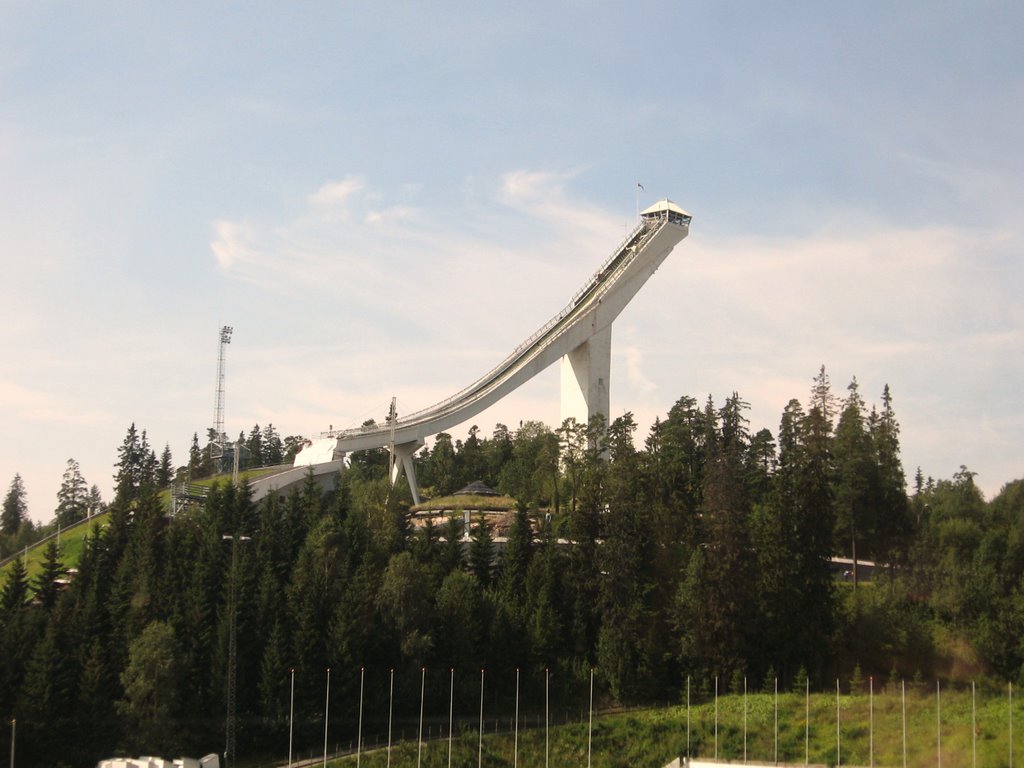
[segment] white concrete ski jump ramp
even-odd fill
[[[460,424],[488,408],[558,360],[562,359],[561,418],[573,417],[584,423],[597,413],[608,416],[611,337],[611,324],[678,243],[687,236],[692,216],[666,198],[641,212],[641,222],[601,267],[572,298],[567,306],[484,376],[446,400],[406,416],[394,418],[391,423],[341,431],[329,440],[335,441],[330,459],[332,464],[351,451],[388,447],[393,456],[392,483],[405,471],[415,502],[420,502],[411,456],[423,445],[426,438]],[[319,468],[325,461],[323,441],[318,441],[297,456],[295,466]]]

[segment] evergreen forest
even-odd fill
[[[64,521],[95,516],[77,562],[69,562],[55,539],[46,543],[42,568],[30,576],[21,557],[9,560],[0,587],[0,716],[17,721],[18,764],[84,766],[116,754],[195,755],[223,751],[230,676],[234,676],[237,752],[240,757],[285,755],[293,719],[295,742],[315,746],[324,733],[325,673],[330,668],[330,728],[346,744],[354,731],[361,684],[368,678],[366,711],[387,712],[391,671],[398,722],[414,717],[424,685],[427,712],[446,712],[452,679],[455,712],[473,714],[481,704],[480,670],[490,679],[487,712],[510,715],[517,669],[535,690],[550,673],[564,708],[577,707],[593,671],[602,705],[680,702],[690,684],[706,692],[716,678],[733,691],[777,679],[785,689],[826,689],[839,677],[1024,680],[1024,481],[1014,481],[987,502],[965,466],[949,480],[905,475],[900,456],[900,429],[889,387],[869,406],[855,381],[837,395],[822,367],[804,401],[790,400],[775,432],[749,430],[748,404],[735,392],[720,403],[683,396],[642,435],[631,414],[588,423],[497,425],[489,437],[473,426],[464,440],[443,433],[415,458],[423,495],[440,498],[477,479],[517,501],[501,546],[488,524],[475,525],[465,539],[460,513],[436,525],[412,526],[408,487],[389,488],[386,450],[358,451],[327,494],[312,478],[295,490],[253,502],[248,486],[216,481],[204,501],[170,516],[166,488],[172,480],[212,472],[209,454],[194,439],[188,465],[173,471],[169,448],[159,458],[133,424],[117,452],[114,498],[105,506],[67,466],[76,494],[57,503]],[[302,441],[257,428],[244,438],[252,464],[285,462]],[[23,489],[17,476],[5,500],[0,537],[8,553],[24,541]],[[855,567],[836,570],[832,557],[876,563],[870,580]]]

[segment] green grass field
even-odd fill
[[[802,694],[780,694],[778,701],[778,761],[801,764],[807,759],[812,764],[866,766],[904,766],[904,703],[899,685],[871,696],[866,693],[839,697],[837,750],[837,701],[834,692],[810,696],[810,726],[807,730],[807,704]],[[934,685],[906,686],[906,765],[915,768],[946,766],[997,768],[1010,765],[1010,709],[1007,689],[978,688],[973,716],[970,686],[935,693]],[[687,752],[687,707],[681,706],[595,717],[593,732],[591,764],[597,768],[662,766]],[[520,731],[517,745],[512,733],[484,735],[481,764],[485,766],[587,766],[588,726],[585,722],[550,728],[547,745],[543,727]],[[773,694],[750,694],[746,701],[746,760],[771,764],[776,759],[775,702]],[[744,763],[744,696],[732,695],[718,699],[717,757],[724,762]],[[440,739],[424,744],[419,757],[415,740],[394,745],[391,752],[391,766],[448,767],[448,739]],[[690,753],[705,758],[716,757],[714,701],[690,707]],[[478,765],[478,733],[471,727],[453,738],[451,765],[467,768]],[[385,748],[361,754],[360,767],[385,768],[389,760]],[[1013,698],[1014,733],[1024,731],[1024,708]],[[1015,763],[1024,760],[1024,737],[1014,735]],[[336,768],[355,766],[357,757],[352,755],[329,762]]]

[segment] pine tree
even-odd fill
[[[563,602],[564,584],[562,577],[564,565],[557,540],[551,530],[551,526],[546,526],[542,539],[531,561],[527,578],[527,629],[534,658],[538,664],[548,665],[564,655],[567,619]]]
[[[202,476],[203,453],[200,447],[197,433],[194,433],[189,451],[189,459],[187,467],[190,478],[195,479]]]
[[[252,467],[259,467],[264,465],[264,453],[263,432],[257,423],[250,432],[248,439],[243,442],[247,450],[247,458],[246,465]],[[243,444],[240,440],[239,446]]]
[[[464,559],[463,547],[464,525],[463,518],[457,514],[451,514],[445,523],[443,536],[444,542],[442,557],[442,569],[445,574],[462,567]]]
[[[11,563],[8,570],[7,577],[0,595],[0,621],[26,606],[29,596],[29,582],[24,561],[21,557],[17,557]]]
[[[29,593],[29,582],[23,560],[19,556],[8,566],[7,577],[0,595],[0,711],[13,712],[16,697],[21,685],[30,653],[38,637],[38,612],[30,609],[28,605]]]
[[[495,548],[492,529],[483,512],[479,512],[479,519],[472,528],[470,536],[471,540],[469,550],[469,566],[472,573],[476,576],[477,580],[484,589],[491,585],[494,562]]]
[[[882,396],[882,410],[871,432],[877,463],[878,491],[878,537],[877,556],[886,557],[891,564],[898,558],[906,556],[912,527],[910,503],[906,491],[906,479],[900,458],[899,425],[894,412],[890,388],[886,383]]]
[[[376,596],[376,605],[385,624],[395,633],[403,656],[421,666],[434,646],[434,604],[431,599],[429,583],[424,570],[414,559],[410,552],[402,552],[391,557],[380,581],[380,586]]]
[[[489,440],[485,441],[483,450],[486,469],[484,473],[487,482],[496,487],[500,477],[506,465],[513,459],[513,441],[511,433],[506,425],[497,422]]]
[[[61,586],[61,581],[67,572],[62,560],[59,548],[55,540],[51,539],[47,544],[44,550],[42,567],[35,581],[35,591],[36,597],[43,608],[47,610],[51,609],[55,603]]]
[[[827,441],[820,440],[808,422],[809,418],[816,420],[818,430],[822,429],[817,410],[809,417],[795,398],[787,404],[780,421],[778,466],[768,504],[757,514],[756,537],[760,610],[764,621],[762,636],[771,663],[782,665],[783,672],[803,665],[817,671],[825,657],[832,626],[833,587],[829,561],[832,550],[833,527],[831,514],[830,455]]]
[[[623,501],[615,504],[605,523],[603,544],[599,551],[602,577],[599,594],[602,621],[597,640],[596,657],[597,665],[617,701],[626,701],[635,698],[650,680],[652,671],[647,663],[651,655],[644,652],[653,620],[645,609],[647,585],[645,577],[646,570],[645,533],[635,504]]]
[[[451,436],[450,434],[443,432],[435,436],[435,441],[427,463],[428,476],[437,495],[442,496],[448,495],[459,489],[456,464],[456,456]]]
[[[102,500],[101,493],[98,486],[94,484],[90,489],[87,498],[87,514],[90,518],[98,514],[104,510],[106,506]]]
[[[165,447],[162,452],[156,474],[156,482],[159,488],[167,488],[171,483],[174,478],[174,472],[172,454],[169,444],[165,442]]]
[[[865,425],[864,404],[859,394],[857,383],[854,378],[850,383],[834,438],[834,452],[836,473],[835,520],[836,550],[843,551],[847,545],[853,562],[853,582],[855,590],[858,583],[858,544],[870,547],[874,543],[876,530],[875,519],[877,492],[877,463],[874,458],[872,442]]]
[[[25,675],[20,688],[18,709],[20,718],[32,729],[27,732],[33,737],[25,740],[32,750],[34,762],[56,764],[65,747],[60,741],[41,738],[49,727],[65,732],[75,714],[71,696],[77,671],[74,662],[74,655],[67,652],[73,641],[67,632],[66,617],[52,613],[41,638],[34,645],[25,667]]]
[[[744,461],[748,448],[743,410],[745,405],[734,392],[721,411],[723,428],[709,434],[709,454],[702,505],[703,523],[702,528],[707,557],[692,563],[699,603],[704,607],[700,615],[687,617],[697,625],[686,654],[707,658],[714,670],[724,674],[743,668],[746,663],[754,603],[753,564],[750,557],[749,502]],[[715,423],[717,417],[709,402],[706,412],[706,425]]]
[[[126,435],[118,452],[117,471],[115,475],[115,501],[128,503],[135,498],[142,485],[144,477],[144,467],[146,459],[139,434],[133,421],[128,429]]]
[[[269,422],[263,431],[262,441],[263,455],[262,459],[265,466],[275,466],[284,463],[284,447],[280,435],[272,424]]]
[[[16,535],[22,523],[27,517],[26,491],[20,474],[15,474],[3,503],[3,508],[0,514],[0,533],[10,536]]]
[[[508,532],[507,541],[502,558],[499,579],[499,588],[504,598],[512,605],[522,605],[525,600],[526,579],[533,552],[533,535],[528,513],[524,505],[520,504],[514,514],[513,520]]]
[[[482,595],[479,584],[472,574],[456,569],[448,574],[437,591],[436,600],[437,624],[437,650],[438,661],[446,666],[465,665],[470,668],[477,667],[484,658],[480,651],[484,635],[484,615]]]
[[[154,451],[149,444],[146,430],[142,430],[140,442],[141,458],[141,470],[140,477],[142,485],[154,485],[156,481],[159,466],[159,462]]]
[[[493,482],[490,477],[485,477],[486,470],[485,442],[479,438],[479,428],[475,424],[470,427],[468,436],[458,455],[461,475],[461,479],[467,483],[479,480]]]
[[[100,639],[95,637],[89,646],[78,681],[73,744],[84,759],[79,762],[86,763],[97,755],[112,752],[119,737],[114,703],[119,695],[116,676],[111,673],[106,650]]]
[[[117,704],[118,710],[130,725],[130,743],[137,749],[146,749],[159,753],[167,751],[174,743],[174,723],[172,716],[174,704],[179,698],[181,680],[178,668],[175,631],[169,623],[154,621],[147,625],[141,633],[130,645],[128,663],[121,675],[124,696]]]
[[[88,495],[86,482],[81,474],[78,462],[73,459],[68,459],[61,486],[57,493],[58,503],[56,511],[58,526],[65,527],[87,516],[88,508]]]

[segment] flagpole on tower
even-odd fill
[[[640,207],[639,199],[640,191],[645,191],[643,186],[638,182],[636,186],[636,219],[639,223],[640,217]]]

